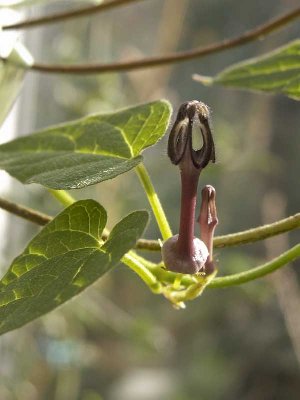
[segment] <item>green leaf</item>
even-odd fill
[[[138,238],[142,235],[148,220],[148,213],[144,211],[136,211],[126,217],[117,224],[112,231],[107,241],[103,244],[101,237],[102,232],[106,224],[106,212],[103,207],[93,200],[85,200],[74,203],[55,218],[31,241],[22,254],[15,259],[7,272],[0,282],[0,334],[17,328],[59,306],[85,289],[117,264],[122,256],[134,246]]]
[[[300,99],[300,40],[296,40],[261,57],[254,58],[234,65],[220,73],[214,78],[200,76],[195,74],[194,79],[204,84],[220,84],[225,86],[274,93],[281,93],[295,99]]]
[[[0,146],[0,167],[19,180],[24,183],[38,183],[54,189],[69,189],[80,188],[113,178],[135,167],[142,159],[140,153],[146,148],[156,143],[165,133],[168,123],[171,109],[169,103],[165,101],[154,102],[126,109],[110,114],[94,115],[75,121],[49,128],[37,133],[13,141]]]
[[[20,42],[16,40],[14,36],[9,36],[9,34],[5,32],[0,32],[0,57],[1,55],[0,66],[0,125],[1,125],[5,119],[18,95],[23,82],[27,67],[32,64],[33,60],[31,56],[27,50]],[[3,57],[6,61],[2,60]]]

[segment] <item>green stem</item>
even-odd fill
[[[157,264],[150,261],[146,259],[138,254],[133,250],[132,250],[128,252],[134,259],[142,263],[146,268],[151,270],[156,268],[157,266]]]
[[[53,195],[56,199],[66,207],[70,206],[72,204],[76,201],[69,193],[64,190],[58,190],[48,189],[49,193]]]
[[[242,284],[262,277],[273,272],[278,269],[290,262],[291,262],[300,256],[300,243],[289,250],[285,252],[276,258],[262,265],[244,272],[223,277],[216,278],[207,286],[210,288],[218,288],[225,287]]]
[[[154,188],[149,175],[144,165],[145,164],[139,164],[135,169],[143,186],[155,217],[160,230],[162,236],[164,240],[171,238],[172,234],[170,227],[163,209]]]
[[[177,277],[180,276],[180,285],[186,287],[187,287],[196,283],[197,283],[197,279],[195,275],[184,274],[180,274],[170,271],[165,270],[161,265],[157,265],[157,266],[151,269],[152,274],[156,277],[158,281],[174,285],[175,282],[176,284]]]
[[[253,242],[262,240],[291,230],[296,229],[300,227],[300,213],[281,220],[277,221],[273,223],[254,228],[244,231],[222,236],[215,237],[214,242],[214,247],[218,248],[239,245]]]
[[[160,293],[162,288],[160,283],[152,273],[137,259],[131,254],[133,253],[127,253],[122,257],[121,261],[125,264],[137,274],[146,284],[154,293]]]
[[[232,286],[242,284],[262,277],[271,273],[296,259],[300,256],[300,243],[291,249],[282,254],[276,258],[264,264],[241,273],[234,274],[227,276],[214,278],[212,282],[206,287],[213,288],[219,288]],[[159,265],[158,265],[150,270],[159,281],[166,283],[172,283],[175,281],[178,274],[164,269]],[[190,275],[182,275],[181,281],[181,285],[188,287],[196,283],[196,276]]]
[[[214,248],[219,248],[228,247],[246,244],[251,243],[272,237],[292,230],[300,228],[300,213],[275,222],[274,223],[257,227],[240,232],[235,233],[222,236],[215,237],[213,242]],[[150,240],[140,239],[137,244],[136,248],[142,250],[156,251],[160,251],[161,247],[158,241]]]
[[[300,227],[300,213],[298,213],[285,219],[279,220],[272,224],[266,225],[241,232],[215,237],[214,242],[214,248],[220,248],[241,245],[251,243],[265,239],[297,229]],[[40,225],[44,225],[52,220],[52,217],[48,215],[42,214],[38,211],[29,208],[16,203],[11,202],[5,199],[0,198],[0,208],[6,210],[11,213],[35,223]],[[139,250],[160,251],[161,247],[159,241],[153,240],[139,239],[135,248]],[[107,239],[108,234],[105,230],[103,234],[103,240]]]
[[[219,236],[214,239],[214,248],[220,248],[249,243],[261,240],[299,228],[300,226],[300,213],[297,214],[275,222],[275,223],[258,227],[245,231],[223,236]],[[51,216],[43,214],[36,210],[31,209],[20,204],[14,203],[0,197],[0,208],[39,225],[44,225],[52,220]],[[153,240],[139,239],[136,245],[136,249],[154,251],[160,251],[161,247],[157,240]],[[61,196],[57,196],[58,191],[50,190],[48,191],[53,194],[61,203]],[[107,230],[103,234],[103,239],[106,240],[108,235]],[[169,279],[175,279],[173,277]]]

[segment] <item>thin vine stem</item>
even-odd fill
[[[222,277],[216,277],[208,284],[207,288],[223,288],[243,284],[263,277],[273,272],[300,257],[300,244],[298,244],[293,247],[276,258],[262,265],[243,272]],[[178,274],[164,269],[159,265],[150,270],[160,282],[172,284],[175,280]],[[181,285],[188,288],[197,282],[196,276],[192,275],[182,275]]]
[[[227,287],[231,286],[238,285],[260,278],[275,271],[276,270],[300,257],[300,244],[298,244],[293,247],[276,258],[260,266],[251,269],[241,273],[233,274],[228,276],[215,278],[208,286],[210,288],[218,288]]]
[[[172,232],[170,228],[169,224],[159,199],[156,193],[147,170],[145,166],[141,162],[135,169],[145,191],[158,225],[163,239],[165,240],[172,236]]]
[[[1,28],[4,30],[10,30],[25,29],[34,27],[42,25],[51,24],[63,21],[70,19],[73,19],[109,10],[110,9],[118,7],[132,3],[137,3],[143,0],[109,0],[98,5],[83,7],[79,9],[58,13],[50,14],[46,16],[27,19],[23,21],[12,24],[6,25]]]
[[[34,63],[30,66],[25,68],[43,73],[66,74],[97,74],[104,73],[125,71],[150,68],[182,62],[216,53],[246,44],[257,39],[262,39],[266,36],[292,22],[300,17],[300,6],[291,11],[260,25],[253,29],[246,32],[241,35],[231,39],[227,39],[205,46],[192,49],[185,51],[168,54],[161,56],[148,57],[136,60],[103,64],[82,64],[74,65],[54,64]],[[11,62],[5,59],[2,61]]]
[[[214,239],[214,248],[220,248],[244,244],[255,242],[272,237],[276,235],[282,234],[300,227],[300,213],[275,222],[271,224],[258,227],[245,231],[227,235],[219,236]],[[39,212],[30,208],[10,201],[6,199],[0,198],[0,208],[1,208],[15,215],[42,226],[51,221],[53,217]],[[141,250],[160,251],[161,247],[157,240],[153,240],[139,239],[136,246],[136,249]],[[109,233],[105,232],[102,239],[107,239]],[[62,196],[59,197],[55,196],[61,203]],[[70,204],[76,200],[69,198]]]
[[[133,250],[132,250],[128,252],[134,259],[142,263],[145,267],[151,271],[153,269],[155,269],[158,264],[152,262],[146,259],[138,254]]]
[[[300,213],[281,220],[275,222],[271,224],[264,225],[240,232],[235,233],[222,236],[215,237],[214,242],[214,247],[219,248],[235,246],[254,242],[269,238],[270,237],[287,232],[300,227]]]
[[[297,213],[294,215],[286,218],[275,222],[271,224],[264,225],[247,230],[239,232],[215,237],[213,242],[214,248],[219,248],[230,247],[247,244],[253,243],[281,234],[300,228],[300,213]],[[161,247],[159,242],[155,240],[146,240],[142,239],[137,242],[136,248],[142,250],[156,251],[160,251]]]

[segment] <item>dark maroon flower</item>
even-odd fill
[[[172,237],[163,244],[162,251],[162,257],[167,269],[181,273],[193,274],[202,271],[206,272],[206,262],[212,263],[212,243],[214,231],[217,221],[215,203],[215,191],[210,185],[202,190],[202,202],[199,220],[202,240],[194,237],[195,212],[198,182],[201,170],[206,167],[210,161],[215,162],[215,149],[209,121],[209,109],[204,103],[194,100],[182,104],[178,112],[176,120],[171,130],[168,145],[168,154],[172,162],[179,167],[181,175],[181,206],[179,234]],[[212,230],[211,216],[216,221]],[[212,265],[207,265],[207,272],[212,269]]]

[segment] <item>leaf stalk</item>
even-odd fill
[[[172,236],[172,232],[167,219],[164,211],[155,190],[153,185],[149,174],[145,166],[141,162],[135,169],[136,172],[141,182],[146,194],[154,215],[161,233],[163,240],[166,240]]]

